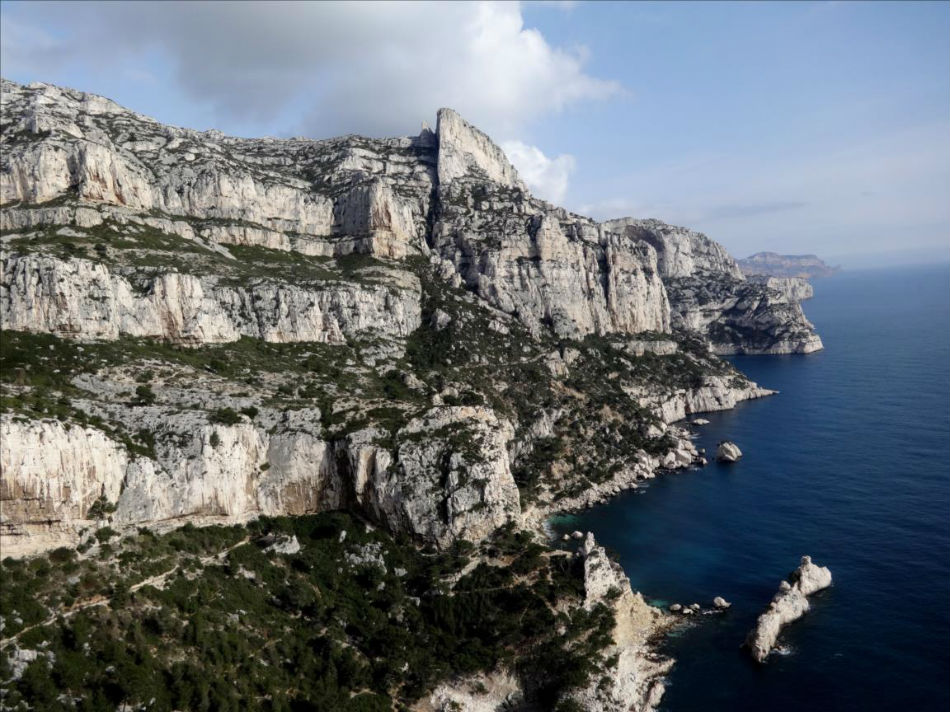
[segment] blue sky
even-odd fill
[[[502,143],[538,194],[595,217],[652,216],[705,231],[739,257],[765,249],[788,253],[812,252],[853,267],[902,262],[948,260],[950,237],[950,3],[676,3],[374,4],[24,3],[3,2],[0,69],[5,77],[23,82],[46,81],[98,93],[168,123],[237,134],[324,137],[350,132],[383,135],[411,134],[441,106],[451,105]]]

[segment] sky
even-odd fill
[[[0,2],[0,74],[18,82],[44,81],[96,93],[166,123],[245,136],[411,135],[443,105],[454,108],[500,143],[536,195],[599,219],[625,216],[652,217],[705,232],[739,258],[764,249],[788,254],[813,253],[849,268],[950,259],[950,2],[590,3],[460,3]]]

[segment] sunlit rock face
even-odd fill
[[[822,342],[800,308],[801,289],[787,284],[771,284],[745,279],[735,260],[717,243],[700,233],[654,220],[623,219],[605,223],[631,238],[641,240],[656,248],[659,267],[670,302],[673,327],[702,335],[716,354],[748,353],[753,354],[808,353],[822,349]]]

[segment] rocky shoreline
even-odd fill
[[[666,474],[672,475],[679,470],[704,467],[706,462],[692,443],[690,427],[701,425],[687,419],[682,425],[671,424],[667,430],[677,441],[670,467],[657,458],[645,457],[645,461],[624,469],[609,481],[595,485],[576,497],[561,499],[548,505],[524,512],[524,524],[554,546],[561,546],[562,542],[550,524],[553,517],[585,510],[604,502],[625,491],[637,488],[639,483]],[[631,591],[631,595],[611,602],[616,615],[625,616],[624,606],[631,606],[641,614],[631,617],[640,623],[633,634],[636,644],[628,647],[627,654],[637,661],[631,665],[642,675],[638,689],[649,691],[638,695],[639,706],[629,708],[644,712],[653,712],[659,704],[665,689],[666,676],[675,664],[675,659],[658,652],[665,634],[672,628],[689,620],[691,614],[699,613],[698,604],[687,606],[675,604],[666,611],[647,603],[640,592]],[[580,533],[584,537],[578,553],[590,550],[594,541],[592,533],[575,532],[569,539],[577,539]],[[732,605],[717,595],[709,612],[724,612]],[[742,393],[754,393],[743,400],[775,394],[763,388]],[[620,573],[629,590],[629,581],[615,561],[609,564]],[[625,637],[614,635],[617,648],[623,648]],[[604,706],[597,709],[622,711],[628,708]],[[428,708],[424,711],[451,709],[447,706]],[[476,705],[462,709],[495,709]],[[695,410],[683,418],[709,411]],[[651,609],[651,615],[643,615],[644,608]],[[446,689],[439,694],[446,695]]]

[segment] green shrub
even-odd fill
[[[224,408],[220,408],[210,413],[208,417],[210,423],[228,425],[233,425],[242,422],[242,416],[229,406]]]
[[[156,396],[149,384],[136,386],[134,403],[137,405],[146,406],[153,405],[156,400]]]

